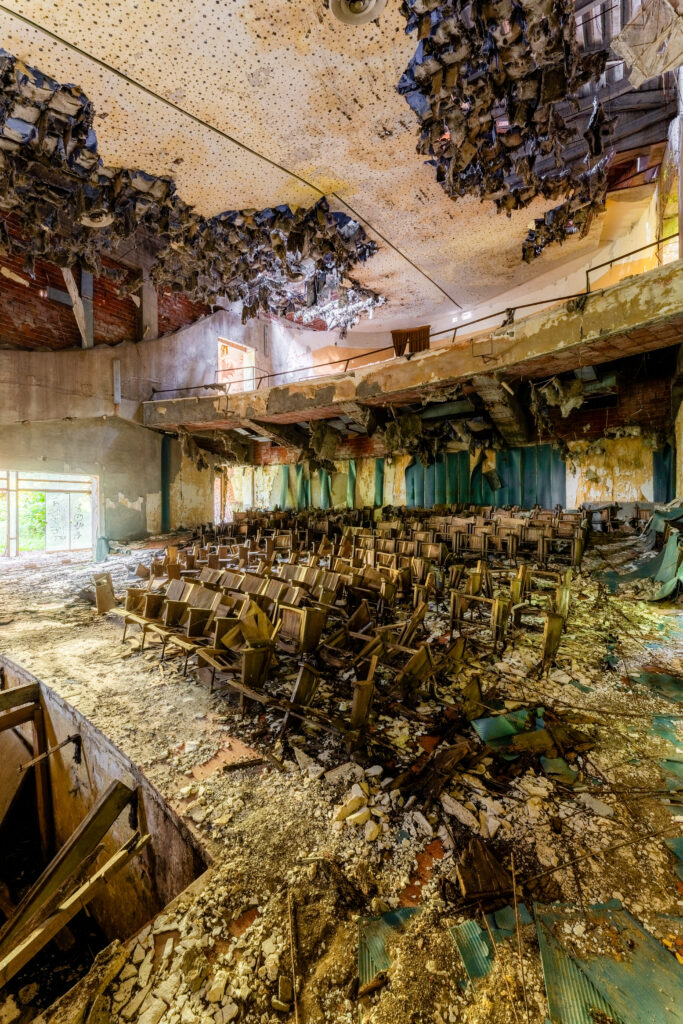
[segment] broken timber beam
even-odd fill
[[[12,916],[0,930],[0,957],[5,953],[31,921],[49,902],[92,852],[128,803],[135,797],[135,791],[120,781],[114,781],[24,896]]]
[[[72,920],[74,916],[105,888],[111,879],[150,843],[151,836],[135,833],[111,858],[74,893],[69,897],[43,922],[36,928],[17,946],[0,960],[0,990]]]
[[[37,683],[31,683],[20,686],[4,690],[0,690],[0,712],[21,706],[21,705],[36,702],[40,697],[40,685]]]
[[[65,266],[62,271],[67,290],[70,297],[74,314],[82,340],[82,348],[89,349],[94,347],[93,287],[93,275],[85,270],[80,270],[80,291],[77,285],[72,269]]]

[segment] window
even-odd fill
[[[38,551],[50,552],[87,550],[92,548],[94,535],[94,515],[97,486],[95,478],[77,475],[53,474],[44,472],[28,473],[0,470],[0,555],[15,555],[19,553]]]

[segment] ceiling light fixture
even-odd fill
[[[346,24],[357,25],[365,24],[376,19],[386,6],[387,0],[330,0],[330,9],[335,17]]]
[[[471,311],[467,311],[469,312],[464,312],[462,315],[462,320],[467,320],[471,319],[473,315]]]

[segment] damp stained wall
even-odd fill
[[[645,435],[615,439],[603,439],[596,443],[574,442],[569,445],[576,467],[575,472],[567,464],[566,491],[567,507],[577,507],[585,502],[622,501],[653,501],[653,455],[654,441]]]
[[[683,495],[683,402],[677,412],[675,423],[675,460],[676,464],[675,481],[675,491],[676,495]]]

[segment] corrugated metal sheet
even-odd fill
[[[488,976],[493,964],[493,949],[490,938],[486,931],[479,926],[475,920],[471,919],[450,928],[449,932],[461,956],[467,975],[474,986],[478,980]]]
[[[359,981],[361,987],[369,982],[380,972],[388,969],[392,965],[387,949],[387,942],[403,929],[412,916],[421,911],[422,907],[404,907],[379,916],[365,917],[360,918],[358,924],[358,947]]]
[[[592,1010],[599,1010],[619,1024],[625,1024],[582,972],[556,939],[552,930],[557,918],[552,912],[543,913],[535,907],[538,937],[551,1024],[596,1024]]]
[[[595,1024],[591,1009],[600,1010],[618,1024],[683,1024],[683,970],[676,960],[627,910],[609,905],[592,906],[585,910],[566,904],[553,907],[535,907],[537,928],[552,1024]],[[600,954],[585,953],[581,956],[568,953],[563,940],[576,924],[588,924],[593,938],[601,949]]]

